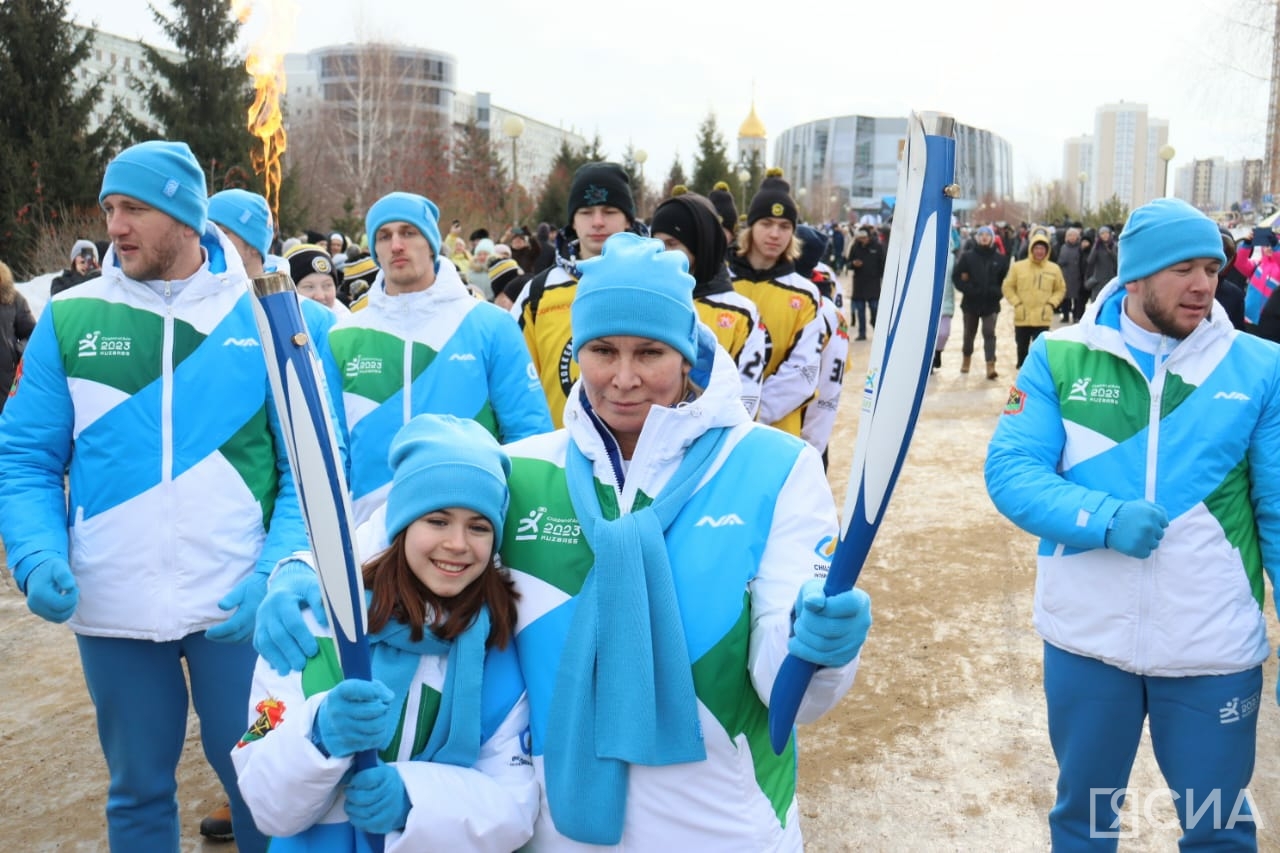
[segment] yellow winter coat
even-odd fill
[[[1002,286],[1003,297],[1013,306],[1015,326],[1049,327],[1058,307],[1066,295],[1065,278],[1060,267],[1046,257],[1045,261],[1036,261],[1031,253],[1038,242],[1049,248],[1049,240],[1045,233],[1036,233],[1031,239],[1028,248],[1028,257],[1012,264]]]

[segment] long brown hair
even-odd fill
[[[0,260],[0,304],[11,304],[15,301],[17,292],[14,281],[14,277],[9,266]]]
[[[506,571],[496,564],[496,541],[487,566],[480,576],[455,597],[443,598],[430,591],[413,573],[404,554],[407,528],[399,532],[385,551],[365,563],[362,569],[365,588],[373,593],[368,613],[368,629],[371,633],[381,630],[393,619],[410,625],[410,639],[415,642],[422,640],[429,615],[433,632],[441,639],[451,641],[461,635],[472,622],[483,604],[489,606],[490,630],[485,646],[504,649],[515,633],[517,594]]]

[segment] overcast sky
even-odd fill
[[[601,139],[606,153],[618,159],[628,143],[649,153],[645,177],[657,185],[678,155],[690,171],[698,126],[712,112],[734,156],[738,129],[753,102],[773,141],[783,129],[815,119],[848,114],[902,116],[913,110],[938,110],[1001,135],[1013,146],[1015,184],[1020,195],[1031,182],[1061,179],[1063,141],[1092,131],[1097,105],[1121,101],[1147,103],[1151,115],[1169,120],[1175,168],[1195,157],[1263,157],[1273,4],[1268,0],[1163,0],[1076,0],[1071,4],[937,0],[809,0],[803,3],[720,3],[680,0],[619,4],[573,0],[410,4],[400,0],[248,0],[254,9],[245,40],[252,41],[274,16],[273,41],[287,53],[351,41],[384,40],[447,51],[458,59],[458,86],[465,91],[489,91],[494,104]],[[68,0],[73,18],[120,35],[167,45],[144,0]],[[159,10],[172,14],[167,0],[155,0]]]

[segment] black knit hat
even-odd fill
[[[748,211],[748,226],[764,218],[780,218],[789,220],[794,226],[798,220],[798,212],[794,201],[791,197],[789,183],[783,179],[781,169],[770,168],[758,191],[752,199]]]
[[[694,257],[690,272],[698,285],[709,282],[723,266],[727,243],[725,234],[720,224],[718,215],[708,199],[696,193],[686,192],[672,197],[662,202],[654,212],[650,227],[650,234],[669,234],[685,246]]]
[[[731,232],[735,231],[738,223],[738,214],[732,193],[728,184],[723,181],[718,181],[707,197],[717,212],[722,224],[723,228]]]
[[[295,284],[302,281],[306,276],[315,273],[319,273],[330,276],[336,285],[341,282],[341,275],[335,267],[328,252],[318,245],[301,244],[292,248],[284,257],[289,263],[290,275]]]
[[[488,272],[490,279],[491,290],[496,295],[505,291],[512,281],[523,276],[523,271],[515,259],[495,257],[490,260],[488,267]]]
[[[599,205],[608,205],[622,211],[632,223],[635,219],[635,205],[627,173],[620,165],[608,162],[591,162],[583,165],[575,172],[570,189],[568,205],[568,218],[571,225],[575,213],[579,208]]]
[[[372,257],[366,255],[354,260],[350,260],[342,267],[341,272],[343,277],[341,287],[350,300],[356,300],[368,290],[376,279],[379,269]]]

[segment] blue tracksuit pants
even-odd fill
[[[176,772],[187,733],[188,687],[183,661],[190,676],[190,694],[200,721],[200,733],[205,755],[225,788],[231,804],[236,845],[241,853],[260,853],[266,849],[266,838],[259,833],[239,792],[230,751],[247,728],[249,693],[256,656],[251,644],[212,643],[202,631],[176,641],[164,642],[76,635],[89,693],[96,709],[99,736],[110,775],[107,816],[110,849],[116,853],[179,851],[180,840]]]
[[[1261,666],[1222,676],[1158,677],[1134,675],[1092,658],[1075,655],[1045,643],[1044,678],[1050,739],[1059,767],[1057,801],[1048,818],[1054,853],[1116,850],[1121,824],[1117,815],[1147,717],[1156,761],[1173,796],[1183,833],[1178,846],[1183,851],[1256,851],[1256,829],[1246,792],[1254,767],[1257,714],[1262,684]],[[1144,815],[1134,813],[1131,831],[1141,834]],[[1132,791],[1140,806],[1149,791]]]

